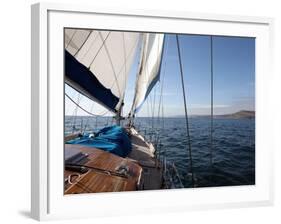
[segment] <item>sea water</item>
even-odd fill
[[[165,158],[168,163],[174,163],[184,187],[191,187],[191,169],[193,172],[195,187],[227,186],[242,185],[255,185],[255,119],[244,119],[246,118],[235,119],[215,118],[213,121],[213,147],[211,147],[211,121],[209,117],[190,117],[189,122],[190,142],[191,148],[189,148],[185,118],[163,118],[159,119],[155,118],[136,118],[135,123],[136,127],[146,139],[155,143],[158,142],[157,155],[162,162]],[[93,117],[71,116],[65,116],[65,134],[71,133],[74,129],[85,131],[95,131],[106,126],[114,124],[114,120],[110,117],[101,117],[97,118]],[[192,160],[192,169],[190,164],[189,150],[191,150]]]

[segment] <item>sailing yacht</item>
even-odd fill
[[[65,53],[65,84],[92,100],[96,102],[110,112],[114,113],[115,125],[107,126],[96,132],[76,132],[65,136],[65,170],[64,174],[65,188],[65,194],[146,190],[172,188],[171,177],[167,177],[165,160],[160,161],[156,154],[157,150],[154,144],[147,140],[136,128],[134,122],[136,115],[142,108],[143,104],[160,78],[161,65],[164,48],[165,34],[109,31],[82,29],[74,29],[66,28],[64,41]],[[134,97],[129,114],[123,115],[123,106],[128,103],[124,101],[127,82],[132,65],[137,58],[139,58]],[[68,96],[77,107],[86,111],[83,107]]]

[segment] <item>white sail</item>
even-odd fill
[[[141,107],[146,98],[149,94],[151,90],[158,80],[159,78],[160,67],[162,58],[162,54],[164,41],[164,34],[159,34],[147,33],[143,35],[143,40],[141,56],[140,64],[136,84],[136,89],[133,103],[131,111],[132,114],[137,113]]]
[[[139,33],[129,32],[104,31],[80,29],[65,29],[65,49],[81,63],[89,69],[103,86],[111,91],[115,96],[119,98],[119,102],[115,109],[118,109],[123,99],[129,72],[134,58],[140,34]],[[82,88],[80,92],[84,92]]]

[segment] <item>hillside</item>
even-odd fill
[[[255,111],[252,111],[242,110],[240,111],[239,111],[235,113],[231,114],[220,115],[214,116],[216,117],[231,118],[235,119],[246,118],[255,118]]]
[[[214,115],[214,118],[224,118],[235,119],[239,119],[246,118],[251,119],[255,118],[255,111],[242,110],[231,114]],[[210,115],[192,115],[189,117],[210,117]],[[175,116],[173,117],[179,118],[183,118],[186,116],[182,115],[177,115],[179,116]]]

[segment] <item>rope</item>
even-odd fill
[[[166,56],[165,58],[163,72],[161,87],[160,94],[159,104],[158,111],[158,123],[160,120],[160,106],[163,105],[163,92],[164,80],[166,72]],[[169,44],[169,36],[167,39],[167,47],[165,47],[165,50],[164,55],[166,55],[168,50],[167,51]]]
[[[210,164],[213,165],[213,36],[210,36],[210,48],[211,64],[211,117],[210,134]]]
[[[184,84],[183,71],[181,57],[179,43],[178,35],[176,35],[177,45],[179,60],[180,69],[181,79],[182,87],[184,102],[185,116],[186,124],[186,128],[188,143],[189,149],[190,167],[191,174],[192,180],[192,187],[194,187],[194,177],[193,170],[191,146],[191,142],[189,130],[189,123],[187,111],[187,106],[186,99],[185,88]]]
[[[103,116],[107,113],[110,111],[104,111],[103,113],[99,114],[94,114],[90,112],[82,107],[77,103],[66,93],[65,94],[68,98],[73,103],[79,108],[88,114],[95,117]]]
[[[80,131],[82,134],[83,128],[83,122],[84,118],[82,116],[81,119]]]
[[[134,97],[133,99],[131,108],[128,115],[129,121],[130,126],[132,126],[134,122],[134,117],[136,116],[135,111],[136,106],[135,105],[136,97],[137,93],[136,95],[138,88],[137,90],[137,85],[139,77],[138,75],[140,71],[142,66],[141,62],[143,57],[144,45],[145,42],[144,37],[145,34],[143,32],[140,36],[140,41],[138,42],[140,55],[139,53],[138,58],[138,65],[137,76],[135,82],[135,92]]]
[[[151,118],[151,125],[153,131],[154,125],[154,110],[155,102],[155,98],[156,92],[155,94],[156,89],[155,87],[157,86],[154,86],[153,92],[151,89],[151,99],[150,97],[151,103],[150,101],[151,105],[151,113],[152,111]]]
[[[81,176],[80,174],[76,173],[72,174],[71,174],[68,176],[66,182],[67,180],[67,183],[71,185],[75,183],[73,181],[72,183],[72,178],[75,177],[77,177],[78,180]]]
[[[74,133],[76,124],[77,112],[79,105],[81,97],[81,95],[82,94],[78,93],[77,101],[75,109],[73,114],[74,118],[73,116],[72,129],[72,133]]]
[[[163,57],[164,63],[162,79],[160,79],[161,83],[161,87],[159,83],[159,85],[160,93],[158,109],[157,122],[158,127],[157,134],[157,144],[159,143],[161,151],[162,151],[161,143],[160,136],[159,134],[161,129],[161,123],[160,116],[161,108],[163,113],[163,90],[165,77],[166,71],[166,57],[164,57],[167,53],[168,46],[169,42],[169,39],[167,39],[167,47],[165,47],[165,41],[164,44],[164,50]],[[166,166],[164,166],[166,154],[165,152],[166,148],[165,146],[164,152],[162,152],[163,156],[163,163],[162,161],[163,168]],[[162,125],[163,123],[162,130],[162,134],[164,130],[164,115],[162,112]]]
[[[70,107],[65,107],[65,115],[68,115],[70,112]],[[72,94],[72,98],[73,98],[76,92],[73,92]],[[65,86],[69,86],[66,84],[65,82]],[[74,115],[73,111],[72,114],[73,115]],[[66,92],[66,87],[65,90]],[[72,118],[72,120],[73,120],[73,119]]]
[[[97,129],[98,117],[99,116],[96,116],[95,127],[96,131]]]
[[[65,163],[65,168],[70,170],[74,168],[74,169],[76,168],[91,169],[93,171],[99,172],[104,174],[112,176],[116,176],[128,179],[128,175],[121,173],[122,172],[108,170],[97,167],[85,165],[77,164],[67,163],[66,165]]]
[[[149,94],[147,98],[147,100],[149,100],[150,105],[151,115],[150,119],[151,125],[150,123],[151,127],[149,133],[150,143],[152,140],[153,135],[152,137],[153,132],[152,134],[153,119],[153,103],[151,98],[152,98],[151,94]]]
[[[122,36],[123,44],[123,51],[124,63],[122,66],[121,70],[118,73],[116,78],[116,75],[114,69],[113,69],[115,77],[115,83],[114,81],[110,89],[112,89],[114,85],[116,83],[119,90],[119,86],[117,80],[118,79],[124,65],[124,79],[123,86],[123,91],[122,96],[120,92],[120,97],[119,102],[121,102],[120,107],[117,109],[118,111],[115,117],[116,123],[116,124],[120,126],[121,125],[122,111],[124,104],[125,91],[124,90],[126,90],[127,72],[127,56],[125,42],[125,36],[124,31]],[[113,67],[113,64],[112,65]]]
[[[88,115],[85,126],[84,131],[85,132],[88,125],[89,120],[89,116]],[[90,109],[90,112],[92,112],[94,104],[93,101]]]
[[[127,77],[127,58],[126,51],[125,40],[125,36],[124,31],[122,37],[123,41],[123,45],[124,59],[124,73],[125,73],[124,75],[126,78],[124,78],[124,90],[126,87],[126,79],[127,81],[126,77],[127,79],[126,75]],[[122,100],[124,99],[124,95],[123,93]],[[118,77],[119,79],[119,74]]]
[[[155,141],[157,137],[154,130],[154,114],[156,102],[156,86],[154,86],[154,95],[153,104],[152,119],[152,129],[154,133],[154,139],[155,137],[154,141]],[[160,38],[160,35],[158,35],[158,39],[157,50],[158,55],[159,53],[159,48],[160,40],[159,42]],[[158,56],[157,58],[157,65],[159,68],[160,64],[160,60]],[[157,145],[156,146],[157,148]]]

